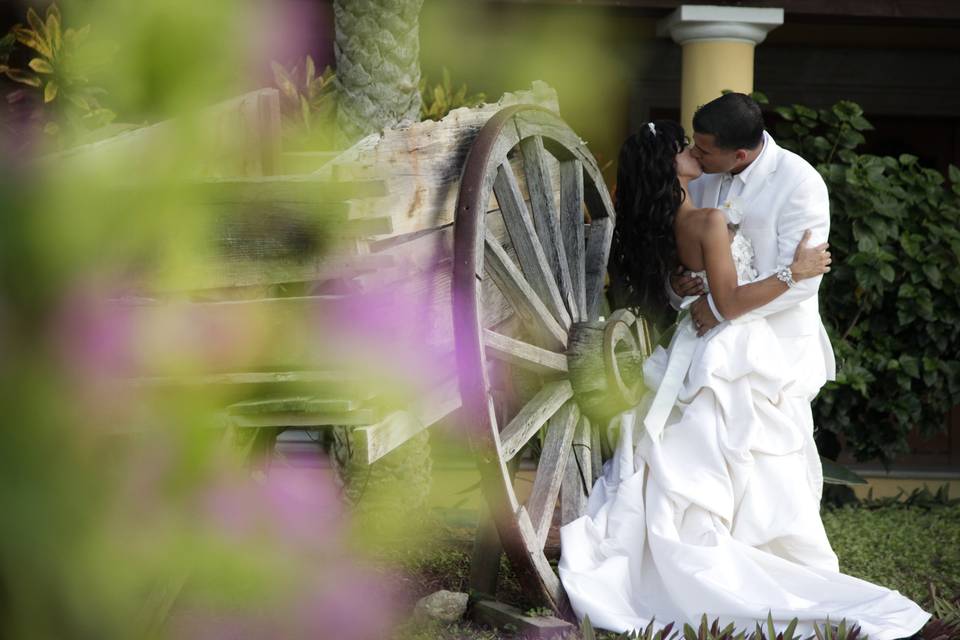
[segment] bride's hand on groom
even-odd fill
[[[794,260],[790,267],[793,278],[797,281],[821,275],[830,271],[831,256],[828,243],[824,243],[811,247],[806,245],[811,235],[811,230],[806,230],[795,252]]]

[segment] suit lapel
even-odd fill
[[[750,219],[757,215],[765,215],[756,211],[755,203],[766,187],[770,183],[779,163],[782,150],[775,142],[772,137],[765,133],[765,141],[766,147],[761,162],[755,169],[744,188],[739,197],[744,206],[744,220]]]

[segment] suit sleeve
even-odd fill
[[[805,231],[809,229],[812,233],[808,245],[813,246],[827,241],[829,232],[829,198],[825,184],[818,174],[809,177],[796,186],[784,204],[784,208],[777,220],[778,267],[792,264],[796,249]],[[732,323],[740,323],[782,311],[812,297],[816,294],[822,280],[822,276],[800,280],[796,285],[769,303],[733,320]],[[774,272],[760,273],[758,279],[766,278]]]

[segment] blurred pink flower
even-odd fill
[[[249,42],[249,63],[253,73],[256,86],[273,86],[273,76],[268,63],[275,61],[288,68],[298,63],[302,71],[305,55],[312,55],[318,74],[328,65],[334,66],[333,40],[334,36],[334,21],[332,7],[329,3],[319,3],[308,0],[262,0],[255,4],[251,14],[252,27],[248,30]]]
[[[288,595],[275,600],[265,599],[241,610],[200,605],[189,601],[178,603],[173,620],[176,638],[264,638],[370,640],[388,637],[392,626],[399,621],[401,600],[385,570],[374,567],[350,546],[348,521],[331,478],[314,469],[281,469],[272,470],[260,483],[248,478],[224,479],[214,484],[202,501],[209,522],[225,539],[249,543],[252,550],[267,544],[266,554],[279,553],[295,561],[296,574],[287,576],[282,592]]]
[[[227,535],[241,537],[262,534],[281,539],[288,545],[297,545],[301,552],[327,551],[327,544],[335,544],[344,533],[346,517],[336,487],[331,478],[320,469],[279,467],[273,468],[260,483],[248,477],[223,479],[213,484],[204,496],[203,506],[213,525]]]

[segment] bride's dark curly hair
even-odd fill
[[[617,219],[613,237],[609,267],[611,278],[611,302],[615,307],[636,307],[657,325],[666,324],[670,312],[665,287],[666,277],[678,264],[674,225],[676,213],[684,197],[677,175],[675,157],[687,144],[683,128],[676,121],[656,120],[652,127],[647,123],[625,141],[620,150],[615,205]]]

